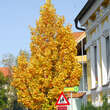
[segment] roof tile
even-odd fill
[[[76,41],[77,42],[81,40],[81,39],[85,37],[85,32],[75,32],[74,31],[73,36]]]

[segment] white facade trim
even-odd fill
[[[101,87],[95,90],[91,90],[86,92],[86,94],[87,96],[93,94],[99,93],[103,91],[107,91],[110,90],[110,86],[105,86],[107,87]]]
[[[103,16],[98,17],[95,21],[96,22],[93,22],[89,28],[87,28],[89,29],[85,31],[88,33],[89,33],[97,27],[106,17],[107,16],[109,16],[110,14],[110,8],[106,8],[103,13]]]
[[[96,88],[96,84],[95,71],[95,61],[94,63],[95,59],[94,48],[94,46],[91,46],[90,49],[90,53],[91,57],[90,55],[91,63],[91,77],[92,89]]]
[[[97,41],[97,68],[98,80],[98,87],[101,87],[101,73],[100,60],[100,56],[101,58],[100,53],[100,48],[99,43],[100,43],[98,39]]]
[[[86,13],[80,21],[81,25],[83,26],[89,18],[96,10],[102,3],[104,0],[97,0],[93,5],[91,9]]]
[[[90,37],[90,36],[88,36],[92,30],[93,31],[96,28],[97,29],[98,26],[101,26],[101,23],[108,15],[110,19],[110,16],[109,15],[110,15],[110,6],[108,8],[104,9],[103,16],[101,16],[96,19],[96,21],[91,24],[91,26],[86,30],[86,33],[87,33],[87,37]],[[104,31],[108,31],[109,32],[110,29],[110,26],[109,27],[110,23],[108,24],[108,27],[106,25],[107,29],[104,29],[103,32],[100,31],[94,38],[92,38],[93,39],[87,42],[87,44],[85,45],[85,49],[87,49],[89,46],[92,45],[92,42],[96,41],[97,39],[99,39],[100,37],[103,36],[104,33],[106,33],[106,32],[104,32]],[[108,29],[109,28],[109,29]]]
[[[103,78],[102,76],[103,80],[103,85],[106,85],[108,80],[106,79],[108,79],[107,76],[107,63],[106,50],[106,39],[103,37],[101,37],[101,47],[102,51],[101,49],[102,62],[102,74]]]
[[[93,46],[94,41],[95,42],[102,37],[106,37],[109,36],[109,32],[110,28],[109,28],[107,29],[106,29],[102,32],[96,36],[91,39],[93,40],[89,40],[85,46],[86,51],[92,44]]]

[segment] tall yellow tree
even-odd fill
[[[62,90],[63,92],[64,87],[72,87],[78,85],[79,85],[80,79],[82,73],[81,69],[81,65],[77,62],[76,57],[77,54],[76,43],[74,39],[72,30],[71,29],[71,25],[64,26],[64,21],[65,21],[63,16],[58,16],[54,7],[51,3],[51,0],[46,0],[46,3],[41,7],[39,20],[36,21],[36,27],[34,28],[30,27],[31,33],[31,41],[30,45],[31,51],[31,56],[29,61],[28,62],[23,52],[18,58],[16,67],[13,67],[13,80],[12,84],[17,90],[18,101],[22,103],[27,107],[32,109],[33,110],[53,110],[55,107],[56,100],[61,92]]]

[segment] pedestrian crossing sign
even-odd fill
[[[59,97],[56,103],[56,105],[70,105],[69,101],[68,101],[63,92],[62,92]]]

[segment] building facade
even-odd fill
[[[102,96],[106,94],[108,98],[108,102],[110,102],[110,0],[88,0],[84,7],[75,19],[76,28],[81,30],[85,30],[86,32],[87,38],[85,47],[87,54],[87,76],[88,90],[86,94],[88,101],[92,101],[92,104],[96,106],[98,106],[102,105],[103,101],[102,100]],[[78,27],[78,23],[79,21],[82,27]]]

